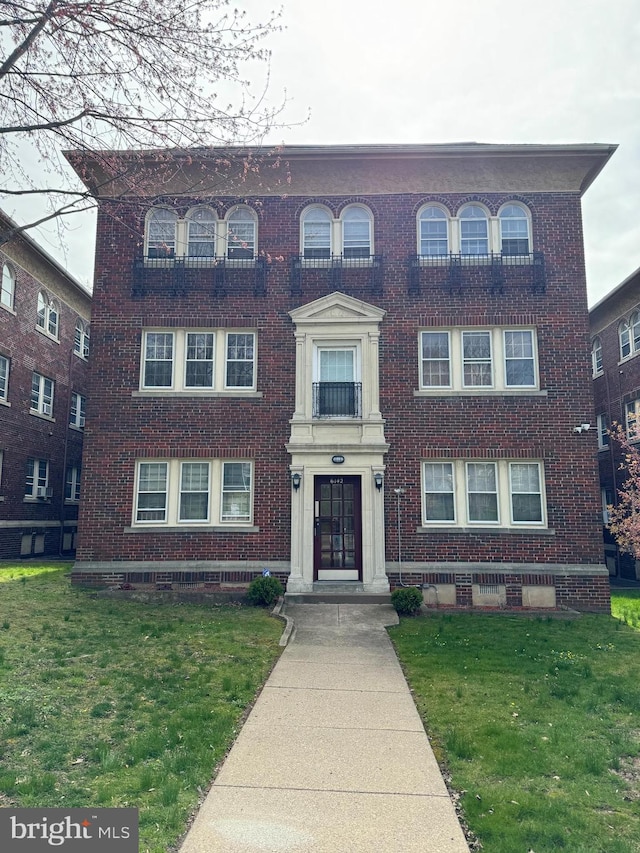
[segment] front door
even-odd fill
[[[316,476],[314,498],[315,504],[314,569],[314,580],[361,580],[362,575],[361,550],[361,480],[359,476]]]

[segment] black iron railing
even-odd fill
[[[479,255],[454,254],[421,256],[417,255],[410,257],[408,265],[408,289],[410,294],[419,295],[422,289],[422,285],[428,281],[430,270],[444,270],[446,287],[452,292],[462,292],[473,284],[479,283],[495,294],[501,294],[508,283],[518,277],[526,281],[534,293],[544,293],[546,288],[545,258],[542,252],[533,252],[528,254],[494,253]]]
[[[313,418],[328,418],[333,417],[356,418],[361,417],[361,399],[362,387],[361,383],[345,382],[319,382],[313,384]]]
[[[303,255],[293,255],[290,261],[290,286],[292,295],[298,295],[303,293],[305,283],[319,278],[324,279],[325,286],[331,291],[347,289],[361,285],[373,295],[381,295],[383,288],[383,255],[367,255],[363,257],[346,257],[342,255],[323,257],[310,257]]]
[[[240,293],[252,290],[254,295],[261,296],[266,295],[266,285],[269,266],[265,258],[248,259],[204,257],[157,257],[144,256],[134,259],[132,297],[138,299],[144,298],[149,293],[165,292],[173,296],[183,295],[193,289],[208,289],[217,297],[227,296],[230,292]]]

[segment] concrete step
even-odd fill
[[[365,593],[361,582],[355,581],[336,582],[332,581],[322,581],[313,583],[313,591],[302,593],[285,593],[285,601],[292,603],[322,603],[345,604],[349,603],[356,604],[389,604],[391,600],[390,593]]]

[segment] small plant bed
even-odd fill
[[[0,799],[3,804],[27,807],[136,807],[140,809],[140,853],[164,853],[185,831],[189,817],[237,733],[241,720],[277,659],[282,625],[260,609],[236,606],[211,607],[192,604],[152,604],[99,598],[90,592],[71,587],[63,565],[18,566],[0,563],[0,749]]]
[[[482,853],[635,853],[640,850],[640,632],[612,617],[588,615],[575,619],[513,615],[443,614],[403,620],[390,631],[438,759],[448,775],[466,826]],[[634,601],[629,614],[638,614],[638,597],[616,596],[613,612],[620,612]]]

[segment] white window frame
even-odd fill
[[[421,331],[419,342],[420,366],[419,371],[421,388],[432,390],[443,389],[451,389],[453,380],[451,338],[451,331],[446,329],[430,329]],[[425,383],[426,366],[431,364],[436,365],[446,365],[446,374],[448,374],[448,380],[445,384],[444,382]],[[431,337],[433,338],[437,337],[442,341],[446,341],[446,356],[436,355],[438,356],[425,357],[425,342]],[[444,375],[439,369],[433,374],[435,378],[439,375],[444,379]]]
[[[609,449],[610,443],[608,417],[606,413],[597,414],[597,430],[598,446],[599,450],[605,450]]]
[[[178,509],[178,520],[180,524],[210,524],[211,498],[211,465],[208,461],[197,460],[193,460],[184,460],[180,462],[179,500]],[[183,499],[190,495],[204,495],[206,496],[206,511],[203,516],[196,517],[190,516],[184,512],[185,506]],[[198,466],[206,471],[206,488],[194,489],[196,488],[188,488],[189,484],[185,484],[185,474],[188,468]]]
[[[603,355],[601,338],[597,335],[592,342],[591,356],[592,360],[592,374],[594,377],[603,373]]]
[[[417,217],[417,251],[420,258],[433,259],[447,257],[452,250],[452,238],[451,219],[449,211],[440,204],[434,203],[427,203],[420,208]],[[444,225],[444,236],[440,235],[432,236],[428,234],[430,222]],[[444,251],[431,252],[423,250],[433,244],[438,244],[438,248],[441,248],[444,241]],[[435,215],[431,216],[431,210]]]
[[[619,323],[618,328],[618,333],[620,357],[620,362],[628,359],[640,352],[640,310],[635,310],[627,318],[623,318]]]
[[[2,269],[2,277],[0,287],[0,306],[12,312],[14,311],[15,297],[15,286],[16,278],[15,273],[10,264],[4,263]]]
[[[188,259],[204,261],[214,259],[218,253],[218,218],[216,212],[211,207],[200,205],[187,211],[184,223],[185,237],[185,254]],[[210,248],[205,251],[195,251],[196,247],[206,247]]]
[[[0,354],[0,403],[8,404],[9,374],[10,376],[10,359],[6,356]]]
[[[484,205],[477,202],[473,202],[463,205],[459,210],[457,216],[459,226],[460,254],[462,257],[469,258],[488,256],[491,252],[492,248],[492,230],[490,227],[490,214]],[[485,222],[485,231],[484,236],[477,234],[470,234],[465,237],[465,225],[469,223],[478,223]],[[472,244],[478,244],[485,243],[485,251],[468,251],[472,248]],[[471,215],[466,215],[469,211],[476,210],[481,212],[482,216]]]
[[[177,253],[178,245],[178,213],[167,206],[157,205],[148,210],[145,219],[144,249],[145,257],[153,261],[173,259]],[[154,231],[156,222],[158,225],[156,231]]]
[[[78,319],[76,323],[74,339],[74,353],[81,358],[86,360],[89,355],[89,344],[90,338],[89,327],[83,320]]]
[[[629,439],[633,441],[640,440],[640,397],[630,401],[625,404],[625,424],[626,434]]]
[[[224,257],[230,262],[239,262],[245,264],[256,260],[258,245],[258,220],[255,211],[247,205],[237,205],[228,211],[224,221],[224,240],[225,246]],[[243,228],[251,223],[251,229],[247,228],[244,234],[240,233],[245,229]],[[236,241],[238,235],[242,239]],[[236,218],[237,224],[233,225]]]
[[[30,500],[30,499],[37,500],[41,490],[45,490],[45,494],[41,496],[45,498],[49,482],[49,461],[43,459],[29,458],[27,462],[25,486],[25,499]]]
[[[608,507],[614,504],[614,491],[601,487],[601,494],[602,520],[604,526],[608,525],[610,520]]]
[[[452,328],[432,327],[419,330],[418,347],[418,372],[420,393],[426,393],[435,395],[458,392],[470,394],[501,393],[521,394],[534,393],[540,391],[539,378],[537,337],[535,327],[456,327]],[[474,360],[465,358],[464,349],[464,342],[471,334],[483,334],[489,336],[490,346],[490,359],[480,359],[484,363],[489,362],[489,369],[491,384],[468,384],[465,375],[465,363],[471,364]],[[438,360],[449,363],[449,385],[433,385],[425,384],[426,373],[425,362]],[[533,384],[524,385],[510,384],[508,362],[521,360],[531,362],[533,370]],[[434,359],[423,358],[425,341],[432,335],[447,335],[449,353],[448,358]],[[532,355],[509,356],[508,337],[510,333],[522,334],[524,341],[528,335]]]
[[[84,431],[86,414],[86,397],[76,392],[72,392],[71,397],[70,415],[69,426]]]
[[[38,291],[37,302],[36,328],[42,333],[55,340],[59,340],[60,310],[57,301],[48,294],[45,290]]]
[[[308,265],[321,265],[330,261],[334,253],[336,222],[331,211],[325,205],[316,204],[306,207],[302,212],[300,218],[300,254],[304,262]],[[325,222],[328,226],[328,235],[314,234],[314,225],[317,226]],[[328,243],[328,245],[314,245],[314,240],[320,238],[322,244]],[[319,217],[314,219],[314,214]]]
[[[77,465],[71,465],[67,467],[65,478],[65,503],[78,503],[80,499],[81,481],[81,467]]]
[[[194,396],[219,393],[231,395],[252,394],[256,392],[258,356],[257,349],[257,334],[255,330],[243,328],[233,329],[173,329],[149,328],[142,331],[139,391],[148,394],[159,394],[176,393],[194,395]],[[147,364],[159,359],[147,358],[148,345],[153,342],[153,335],[164,335],[169,337],[159,342],[164,347],[170,342],[171,356],[159,360],[171,365],[170,384],[161,385],[145,384],[147,377]],[[187,385],[188,378],[187,369],[190,362],[210,363],[212,385]],[[208,340],[212,348],[212,359],[198,359],[188,358],[190,336],[209,335]],[[251,365],[251,385],[235,385],[229,382],[229,366],[230,362],[243,362]],[[252,358],[231,358],[234,336],[245,336],[251,338]]]
[[[53,410],[55,390],[55,381],[35,371],[32,373],[32,382],[30,412],[36,414],[53,419]]]
[[[168,459],[142,459],[136,461],[132,524],[133,528],[171,529],[178,528],[186,530],[197,528],[245,529],[253,526],[255,481],[253,459],[188,459],[172,458]],[[184,518],[182,495],[191,492],[183,490],[185,466],[194,464],[207,466],[207,518]],[[156,465],[165,489],[140,491],[143,472],[154,473],[150,466]],[[238,484],[229,482],[226,476],[238,465],[242,466],[243,488],[237,488]],[[141,504],[140,497],[145,494],[153,494],[164,497],[157,501],[158,507],[145,508]],[[233,495],[241,495],[242,499],[236,508],[233,502]],[[158,514],[160,518],[145,518],[144,513]],[[247,508],[243,513],[243,502]]]
[[[484,459],[436,458],[423,461],[421,468],[422,516],[422,524],[426,529],[443,528],[455,530],[476,530],[480,528],[501,529],[547,529],[547,515],[544,462],[534,459]],[[495,489],[486,493],[496,495],[497,520],[471,519],[470,500],[469,475],[474,465],[482,465],[494,469]],[[541,520],[514,520],[514,496],[518,494],[535,494],[539,496]],[[539,490],[532,492],[516,492],[513,483],[514,466],[536,466]],[[453,518],[448,519],[429,517],[429,496],[437,494],[451,494],[453,502]],[[428,478],[427,472],[430,466],[450,470],[451,490],[427,490]]]
[[[339,221],[341,254],[344,262],[358,264],[369,262],[374,254],[374,219],[372,211],[366,206],[361,204],[350,204],[341,210]],[[347,246],[347,242],[357,239],[346,236],[351,218],[351,213],[362,212],[362,218],[352,220],[356,222],[368,222],[368,237],[367,241],[358,240],[362,245]]]
[[[516,201],[509,201],[502,205],[498,212],[499,240],[500,252],[505,257],[521,257],[531,254],[531,215],[529,209],[521,203]],[[511,236],[505,233],[505,223],[524,223],[524,232],[521,231],[517,236]],[[526,247],[525,251],[504,251],[505,243],[510,242],[526,242]],[[512,215],[509,211],[518,211],[519,215]]]

